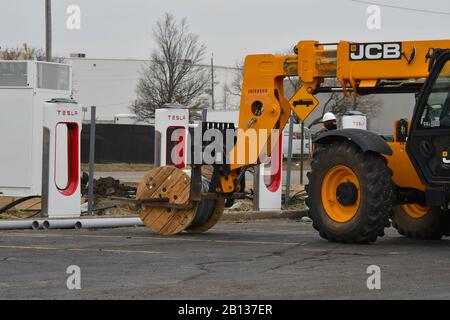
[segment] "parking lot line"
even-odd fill
[[[152,251],[136,250],[114,249],[92,248],[66,248],[56,247],[34,246],[0,246],[0,249],[26,250],[49,251],[66,251],[75,252],[73,251],[82,252],[102,252],[111,253],[132,254],[161,254],[161,252]]]

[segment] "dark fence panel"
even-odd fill
[[[155,130],[153,126],[129,125],[103,124],[96,124],[96,140],[95,163],[131,163],[154,164],[154,142]],[[89,163],[89,147],[90,125],[84,123],[81,138],[81,159],[82,163]]]

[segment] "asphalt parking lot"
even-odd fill
[[[101,230],[11,231],[0,231],[0,299],[7,299],[358,299],[381,299],[386,298],[409,299],[450,299],[450,241],[430,242],[409,240],[400,236],[392,229],[388,230],[387,235],[374,245],[345,245],[329,243],[319,238],[310,225],[288,220],[273,220],[242,223],[221,223],[209,233],[204,235],[184,235],[173,237],[163,237],[152,234],[144,227]],[[66,284],[67,277],[66,270],[72,264],[81,268],[81,290],[68,290]],[[366,272],[369,265],[378,265],[381,269],[381,290],[368,290],[366,283],[369,276]]]

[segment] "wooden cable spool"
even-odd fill
[[[161,207],[145,207],[139,211],[139,215],[146,226],[155,233],[163,235],[174,235],[186,231],[193,233],[202,233],[211,229],[220,219],[223,213],[225,200],[222,197],[217,200],[205,200],[188,210],[172,209]],[[190,178],[188,174],[182,170],[170,166],[154,168],[148,172],[142,180],[138,187],[136,196],[138,200],[149,200],[156,201],[159,199],[168,199],[170,204],[183,205],[189,205],[190,187]],[[204,178],[204,192],[208,192],[209,186],[208,179]]]

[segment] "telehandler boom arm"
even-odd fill
[[[240,110],[239,129],[237,133],[237,143],[230,156],[233,161],[229,168],[233,171],[257,163],[262,154],[270,155],[272,141],[278,141],[278,136],[286,125],[292,111],[304,122],[319,104],[315,95],[322,92],[342,91],[345,95],[360,94],[397,93],[418,92],[429,74],[436,52],[440,49],[450,48],[450,40],[439,40],[437,41],[415,41],[380,43],[354,43],[345,41],[335,44],[322,44],[316,41],[302,41],[297,44],[292,55],[250,55],[245,60],[242,92]],[[284,95],[284,79],[289,77],[299,77],[302,85],[289,101]],[[252,130],[257,132],[258,144],[246,142]],[[335,79],[340,86],[327,86],[327,79]],[[262,136],[258,133],[265,130],[267,134]]]

